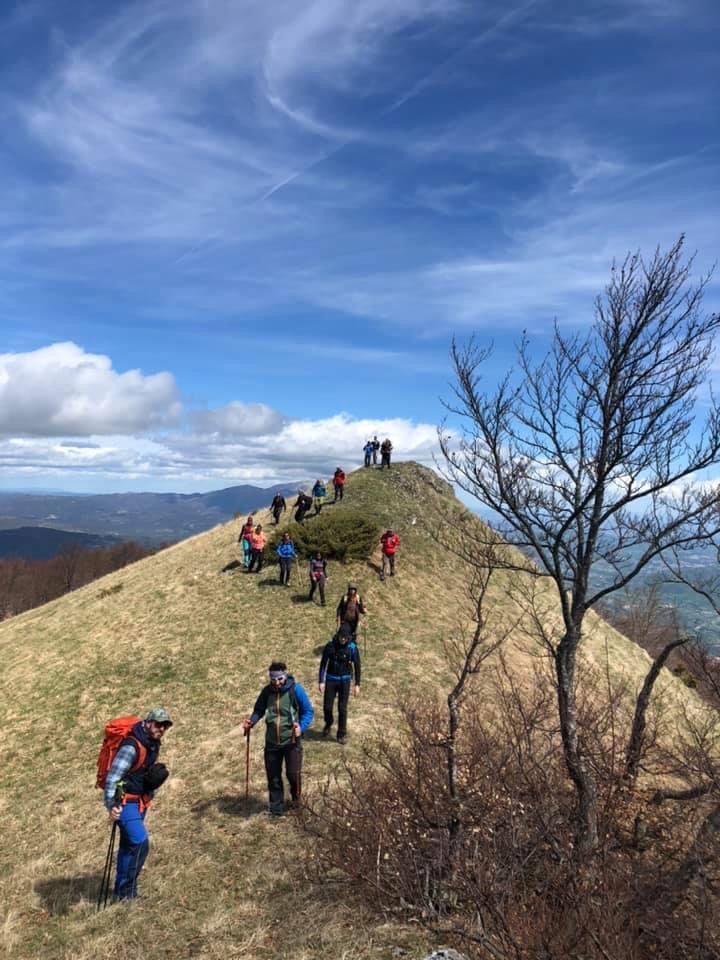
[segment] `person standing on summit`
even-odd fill
[[[393,447],[392,443],[388,437],[382,443],[380,447],[381,457],[381,463],[380,468],[383,469],[384,467],[391,468],[391,455]]]
[[[364,467],[369,468],[371,464],[371,459],[373,455],[374,447],[373,441],[368,440],[363,448],[364,460]]]
[[[344,487],[346,480],[346,476],[343,470],[338,466],[333,476],[334,496],[334,502],[341,501],[343,500],[344,492]]]
[[[372,447],[373,465],[377,467],[377,459],[378,453],[381,445],[377,435],[374,435],[372,442]]]
[[[269,811],[271,815],[282,816],[285,812],[284,791],[282,775],[283,763],[290,790],[292,803],[297,803],[301,797],[302,750],[301,738],[312,722],[314,715],[313,707],[305,690],[288,672],[286,662],[274,660],[269,667],[269,683],[261,690],[250,717],[243,721],[245,736],[264,716],[266,721],[266,734],[264,755],[269,795]]]

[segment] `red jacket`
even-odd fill
[[[400,543],[400,539],[398,535],[394,533],[389,535],[386,533],[381,537],[382,551],[384,554],[389,556],[394,555]]]
[[[341,470],[339,470],[334,473],[333,480],[334,485],[339,486],[344,485],[346,478],[346,474]]]

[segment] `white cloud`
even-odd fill
[[[26,437],[0,440],[0,476],[6,472],[16,481],[42,477],[44,483],[59,481],[70,489],[89,483],[99,490],[109,483],[116,488],[171,489],[180,492],[201,488],[214,489],[233,484],[248,483],[264,485],[318,476],[329,477],[338,464],[348,471],[362,464],[362,446],[372,434],[393,439],[396,459],[412,459],[432,465],[437,448],[436,426],[398,418],[386,420],[354,419],[344,413],[323,419],[287,421],[279,432],[258,436],[236,436],[175,432],[159,437],[116,436],[87,438],[93,443],[77,443],[47,438]]]
[[[285,418],[279,413],[263,403],[244,403],[233,401],[221,408],[212,410],[194,412],[191,417],[195,432],[202,434],[218,434],[224,437],[236,437],[266,435],[278,432],[282,427]]]
[[[11,353],[0,355],[0,435],[46,437],[104,435],[143,431],[173,422],[181,411],[174,377],[166,372],[146,376],[137,369],[119,373],[113,369],[111,360],[106,356],[87,353],[73,342],[58,343],[27,353]]]

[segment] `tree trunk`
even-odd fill
[[[555,653],[555,660],[558,695],[559,718],[564,756],[568,773],[576,789],[578,801],[578,827],[577,840],[579,853],[588,853],[598,845],[597,789],[594,778],[581,753],[577,729],[577,711],[575,683],[576,652],[580,634],[568,631],[564,636]]]

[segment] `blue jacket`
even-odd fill
[[[312,497],[324,497],[327,495],[327,491],[325,485],[321,483],[316,483],[312,489]]]
[[[296,557],[296,553],[294,545],[292,542],[281,542],[276,549],[276,553],[279,557],[293,559]]]

